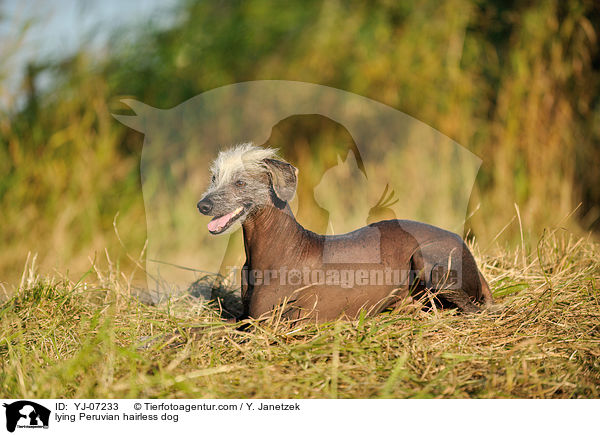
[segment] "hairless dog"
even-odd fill
[[[390,220],[373,223],[349,233],[340,235],[320,235],[303,228],[295,219],[288,203],[295,194],[298,170],[290,164],[278,158],[274,149],[257,147],[251,144],[243,144],[220,153],[211,168],[212,178],[208,189],[196,206],[203,215],[216,216],[207,224],[211,234],[227,233],[242,225],[246,258],[242,274],[242,299],[245,317],[258,318],[281,306],[283,318],[294,320],[313,320],[319,322],[341,318],[354,319],[363,310],[369,315],[399,306],[405,299],[432,295],[441,306],[455,307],[467,313],[480,312],[482,307],[494,303],[489,287],[479,270],[473,257],[462,238],[455,234],[427,224],[405,220]]]

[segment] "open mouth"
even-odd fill
[[[225,215],[218,217],[213,218],[207,225],[209,232],[213,234],[220,234],[226,230],[242,215],[244,211],[244,207],[240,206],[235,210]]]

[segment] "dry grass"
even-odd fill
[[[583,239],[575,238],[558,230],[545,236],[530,254],[520,250],[480,258],[501,309],[495,312],[469,316],[450,311],[408,311],[349,321],[291,328],[277,321],[252,322],[244,332],[221,320],[216,309],[188,295],[154,306],[144,305],[132,296],[131,277],[124,277],[112,263],[105,273],[96,269],[95,278],[78,281],[37,277],[30,266],[19,291],[0,306],[0,396],[43,398],[121,397],[302,398],[440,397],[519,398],[600,398],[600,246]],[[163,338],[174,332],[184,337],[177,341]],[[144,337],[155,337],[144,349]]]

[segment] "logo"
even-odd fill
[[[381,251],[383,241],[378,226],[364,226],[376,222],[400,218],[427,223],[462,235],[470,196],[481,161],[477,156],[431,127],[391,107],[355,94],[329,87],[304,82],[260,80],[233,84],[207,91],[168,110],[157,109],[135,100],[122,100],[136,115],[114,115],[116,119],[145,135],[140,165],[140,169],[147,228],[146,275],[151,296],[155,302],[179,290],[184,291],[208,273],[226,276],[228,271],[242,269],[245,258],[242,230],[237,230],[224,237],[213,237],[206,228],[212,217],[200,215],[195,205],[200,196],[210,185],[209,166],[223,148],[229,148],[236,144],[251,143],[264,148],[279,148],[281,157],[298,169],[296,196],[288,200],[290,209],[304,227],[321,234],[340,235],[362,228],[366,242],[359,252],[338,249],[336,244],[324,243],[323,263],[329,265],[350,264],[352,271],[363,268],[364,264],[382,264]],[[457,288],[462,277],[462,256],[457,252],[444,258],[439,255],[441,244],[433,242],[427,234],[408,223],[401,229],[424,256],[442,265],[433,278]],[[296,282],[299,276],[288,272],[284,278]],[[431,268],[423,278],[430,284]],[[232,214],[222,224],[234,222]],[[454,273],[445,266],[450,261]]]
[[[455,288],[459,283],[458,271],[455,269],[450,269],[441,265],[437,264],[432,268],[431,275],[431,281],[436,288]]]
[[[48,429],[49,421],[51,411],[43,406],[31,401],[22,400],[7,404],[2,404],[6,409],[6,427],[9,432],[14,432],[16,428],[26,428],[30,429],[35,428],[41,428]]]

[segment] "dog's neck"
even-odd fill
[[[243,231],[245,248],[247,260],[252,263],[252,267],[269,267],[270,263],[277,264],[281,263],[282,259],[293,261],[299,260],[309,252],[314,252],[313,248],[315,244],[319,244],[322,237],[304,229],[296,220],[288,204],[286,202],[283,208],[272,206],[265,206],[258,210],[243,223]]]

